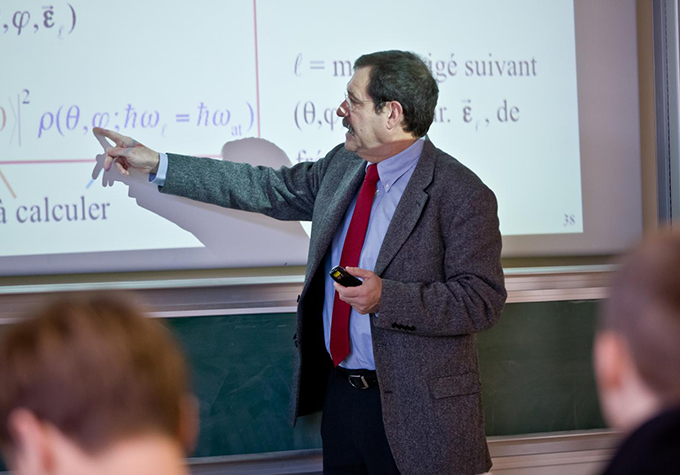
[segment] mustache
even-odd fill
[[[350,125],[349,122],[346,117],[342,119],[342,123],[343,127],[344,127],[349,129]]]

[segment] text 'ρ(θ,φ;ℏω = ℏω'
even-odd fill
[[[137,130],[148,130],[160,132],[160,136],[165,136],[167,129],[173,125],[165,120],[166,114],[154,108],[143,109],[128,103],[124,108],[117,110],[87,112],[77,104],[68,104],[43,112],[37,125],[37,138],[42,139],[53,136],[66,137],[73,134],[87,134],[93,128],[98,127],[111,129],[123,133],[131,133]],[[238,108],[212,107],[201,101],[197,107],[197,112],[193,114],[189,112],[174,113],[174,126],[183,127],[190,126],[200,128],[228,128],[232,136],[237,137],[247,135],[251,130],[255,122],[255,110],[249,102],[244,102]],[[0,126],[3,118],[3,110],[0,110]]]

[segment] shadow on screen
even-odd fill
[[[111,186],[116,182],[121,182],[128,186],[128,196],[135,199],[138,205],[176,224],[196,237],[208,250],[217,255],[251,253],[256,248],[265,254],[281,253],[301,245],[308,246],[308,236],[298,221],[283,222],[259,214],[222,208],[215,205],[200,203],[188,199],[160,193],[155,185],[148,183],[148,175],[132,172],[130,176],[122,176],[116,168],[112,166],[112,170],[102,175],[102,186]],[[272,143],[263,139],[246,138],[237,141],[227,142],[222,149],[222,159],[237,162],[278,168],[291,165],[289,159],[282,150]],[[97,161],[92,176],[97,178],[103,169],[104,153],[96,157]]]

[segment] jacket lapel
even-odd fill
[[[321,263],[342,220],[352,200],[356,194],[364,179],[366,163],[363,159],[351,165],[343,177],[339,177],[339,182],[333,194],[324,205],[319,218],[313,223],[312,240],[310,244],[310,258],[308,263],[306,284],[310,283],[309,278],[314,274]]]
[[[378,256],[374,272],[380,276],[394,258],[414,229],[429,198],[428,194],[424,191],[433,180],[435,147],[430,141],[426,140],[420,159],[398,204],[387,231]]]

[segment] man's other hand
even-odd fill
[[[379,306],[382,289],[382,279],[375,274],[374,272],[355,267],[346,267],[346,271],[350,274],[363,280],[363,285],[352,287],[345,287],[335,282],[334,287],[339,295],[340,299],[352,306],[358,313],[363,314],[375,313],[379,311]]]
[[[158,169],[159,159],[159,154],[133,139],[111,130],[95,127],[93,133],[107,138],[114,142],[116,146],[107,149],[104,164],[105,171],[109,171],[111,167],[114,163],[122,175],[128,176],[130,167],[145,173],[156,173]]]

